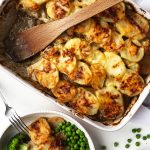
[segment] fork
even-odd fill
[[[10,107],[6,101],[6,100],[0,90],[0,96],[4,103],[6,107],[5,116],[8,118],[11,123],[18,131],[23,133],[29,135],[29,129],[26,125],[21,118],[12,107]]]

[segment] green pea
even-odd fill
[[[85,142],[88,142],[85,136],[82,140]]]
[[[127,142],[130,143],[132,142],[132,139],[128,139]]]
[[[71,136],[71,132],[67,132],[67,135],[70,136]]]
[[[133,131],[131,132],[136,133],[137,130],[135,128],[131,130]]]
[[[78,144],[77,143],[75,140],[71,142],[74,144]]]
[[[86,143],[82,142],[80,143],[81,147],[84,147],[86,145],[84,144]]]
[[[72,136],[75,136],[76,134],[76,132],[74,132],[73,131]]]
[[[140,133],[142,129],[141,128],[137,128],[137,132]]]
[[[108,148],[104,145],[102,145],[101,148],[102,150],[106,150]]]
[[[65,125],[62,125],[62,129],[65,129]]]
[[[72,124],[70,122],[66,122],[66,126],[70,126]]]
[[[140,146],[140,142],[136,142],[135,144],[138,148]]]
[[[143,140],[147,140],[147,136],[143,136]]]
[[[77,134],[76,136],[75,134],[74,139],[76,139],[77,141],[78,137]]]
[[[81,132],[78,128],[76,131],[77,134],[80,134]]]
[[[78,145],[76,143],[74,146],[75,149],[78,149]]]
[[[140,139],[141,137],[140,133],[139,135],[138,133],[136,136],[137,139]]]
[[[73,140],[75,138],[72,136],[71,135],[70,140]]]
[[[71,125],[71,126],[73,130],[76,126],[75,125]]]
[[[116,141],[114,144],[115,147],[118,147],[119,145],[118,141],[117,143]]]
[[[150,134],[149,135],[148,133],[147,138],[150,139]]]
[[[131,145],[127,144],[126,143],[125,148],[129,148],[130,146]]]

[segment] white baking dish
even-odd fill
[[[97,128],[102,130],[109,131],[114,131],[119,129],[123,127],[132,117],[142,104],[147,96],[148,96],[150,89],[150,83],[148,84],[147,85],[143,91],[140,95],[137,101],[129,106],[132,108],[130,109],[126,112],[124,117],[117,123],[116,124],[107,126],[99,122],[95,121],[92,120],[84,116],[78,116],[73,109],[70,108],[64,105],[60,105],[60,104],[56,102],[54,98],[44,94],[32,86],[27,82],[18,76],[14,75],[16,74],[11,71],[11,70],[6,67],[5,67],[2,65],[0,65],[0,69],[7,72],[10,75],[14,78],[18,80],[18,81],[22,83],[26,86],[30,88],[31,88],[31,90],[35,91],[39,94],[40,94],[45,98],[49,100],[51,100],[59,106],[68,111],[69,111],[80,118],[81,119]],[[150,14],[146,11],[140,8],[136,3],[131,0],[125,0],[125,2],[129,2],[129,3],[133,4],[133,5],[136,9],[138,13],[144,16],[148,19],[150,19]]]

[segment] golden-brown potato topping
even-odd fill
[[[74,73],[69,74],[68,77],[73,81],[76,83],[83,85],[88,85],[90,82],[92,78],[92,73],[88,65],[85,63],[79,61],[77,65],[77,66],[73,72]]]
[[[118,91],[119,89],[122,93],[127,95],[131,97],[136,96],[141,93],[144,87],[144,82],[141,76],[137,73],[131,70],[127,70],[127,71],[122,78],[120,82],[119,80],[118,89]]]
[[[47,88],[50,89],[55,87],[59,80],[59,74],[58,70],[55,65],[51,62],[43,58],[38,61],[38,62],[34,64],[29,67],[28,68],[27,70],[30,77],[34,80],[39,82],[42,86]]]
[[[56,98],[57,98],[60,103],[65,103],[71,101],[75,96],[77,92],[76,88],[68,82],[64,80],[60,80],[56,86],[56,87],[52,89],[52,92]]]
[[[51,118],[47,118],[47,120],[50,125],[50,126],[54,127],[58,127],[56,126],[63,122],[65,122],[64,118],[58,117],[49,117]]]
[[[125,43],[121,35],[116,32],[113,31],[112,34],[110,42],[103,46],[106,51],[118,52],[122,50],[121,49],[125,44]]]
[[[42,57],[43,58],[49,61],[54,63],[55,64],[59,63],[58,62],[58,60],[61,54],[61,50],[64,48],[60,45],[56,45],[58,46],[48,47],[43,51],[41,55]]]
[[[95,95],[88,91],[83,88],[79,87],[81,88],[78,88],[78,92],[77,95],[73,101],[73,103],[72,104],[76,111],[78,111],[80,113],[87,115],[93,115],[97,113],[99,107],[99,103]]]
[[[50,127],[48,123],[45,118],[40,118],[37,120],[29,126],[30,131],[29,129],[31,139],[34,144],[39,145],[43,144],[49,141],[49,137],[51,133],[52,132]]]
[[[138,27],[139,26],[137,26],[130,21],[132,20],[129,20],[129,19],[125,17],[125,18],[122,19],[117,22],[116,23],[115,25],[117,29],[122,36],[126,36],[126,37],[134,39],[139,40],[143,39],[145,37],[142,33]]]
[[[67,14],[68,16],[71,10],[71,5],[70,0],[51,0],[53,1],[49,1],[46,5],[46,8],[48,16],[53,19],[60,19],[66,16]]]
[[[70,50],[62,49],[61,52],[61,54],[58,60],[57,66],[60,72],[65,74],[68,75],[72,73],[75,69],[77,65],[77,60],[75,55],[74,52],[73,52]]]
[[[36,3],[32,0],[21,0],[19,1],[19,5],[20,5],[25,9],[34,10],[32,11],[38,10],[40,6],[39,7],[38,3]]]
[[[104,20],[104,21],[113,23],[125,17],[125,4],[122,2],[104,11],[97,15],[99,17]]]
[[[115,77],[119,77],[124,75],[126,71],[126,67],[123,61],[120,56],[113,52],[104,52],[104,53],[106,57],[106,63],[105,68],[107,72],[108,75],[111,76]]]
[[[123,114],[124,110],[124,107],[123,100],[122,96],[119,91],[118,92],[115,88],[111,87],[106,87],[108,88],[104,88],[100,90],[98,90],[96,91],[96,95],[98,99],[99,103],[99,107],[100,115],[103,117],[101,118],[110,119],[115,119],[119,117]]]
[[[94,89],[99,89],[103,87],[106,77],[106,72],[104,68],[104,67],[99,64],[93,64],[93,66],[92,64],[90,68],[92,72],[92,76],[91,85]]]
[[[126,40],[125,48],[124,46],[120,52],[121,56],[121,57],[126,59],[132,62],[139,62],[144,56],[144,48],[142,47],[140,47],[136,45],[130,40]]]
[[[93,64],[99,64],[103,66],[105,66],[106,62],[106,58],[104,54],[104,53],[99,50],[97,49],[99,48],[93,48],[92,46],[91,53],[84,59],[88,64],[92,65]]]
[[[91,54],[91,48],[87,41],[83,40],[79,38],[75,38],[71,39],[66,43],[64,47],[68,50],[71,51],[73,51],[75,54],[77,58],[77,59],[81,60],[85,58],[90,54]]]
[[[87,41],[93,42],[99,44],[102,48],[105,44],[106,45],[110,42],[111,38],[111,32],[112,34],[111,30],[106,22],[103,21],[97,22],[93,20],[89,29],[85,34]]]

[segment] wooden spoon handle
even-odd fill
[[[85,20],[103,11],[120,2],[124,0],[99,0],[90,5],[85,7],[86,8],[83,8],[79,11],[69,16],[64,18],[65,19],[58,20],[60,26],[62,27],[63,24],[64,26],[64,30],[65,30]]]

